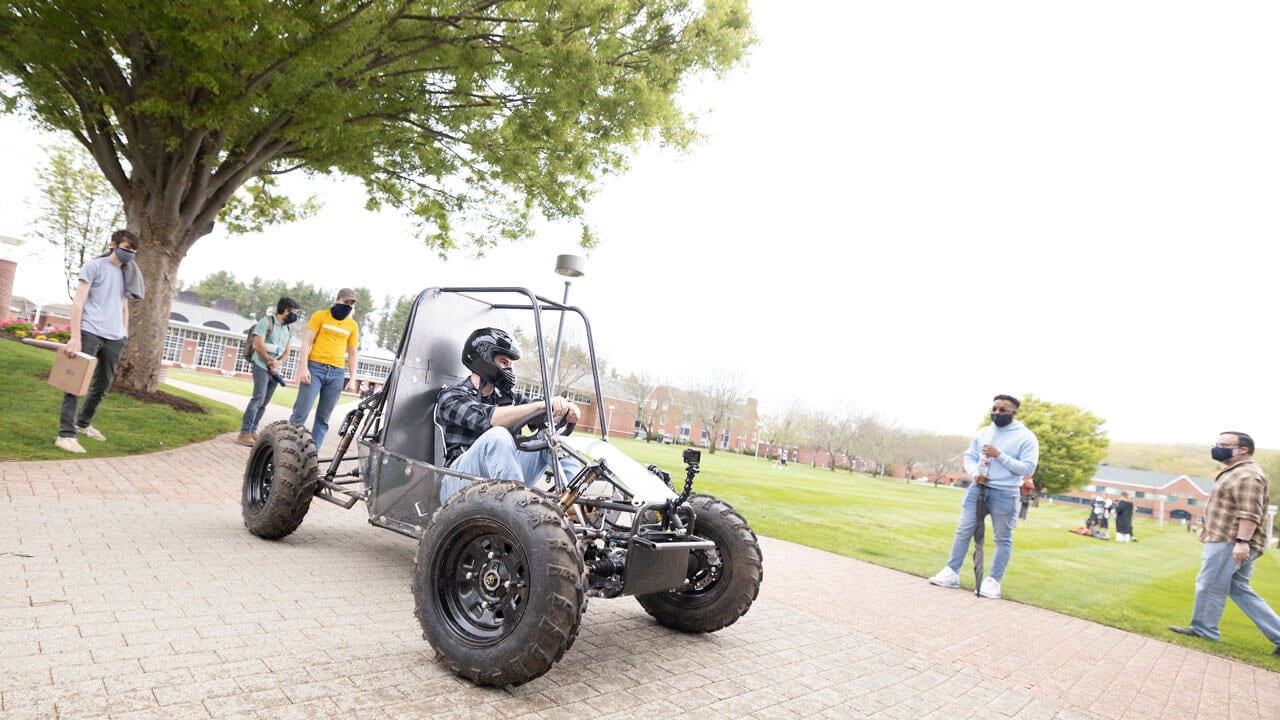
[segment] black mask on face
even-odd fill
[[[288,325],[293,323],[298,320],[298,316],[297,312],[290,310],[286,315],[283,321],[284,324]]]
[[[1008,426],[1013,420],[1013,414],[1002,414],[992,413],[990,417],[992,422],[998,427],[1002,428]]]
[[[1218,462],[1225,463],[1231,460],[1234,452],[1234,448],[1228,448],[1215,446],[1211,448],[1211,455],[1212,459]]]
[[[496,389],[505,394],[510,392],[513,388],[515,383],[515,374],[513,368],[499,369],[498,374],[491,379]]]
[[[335,303],[330,310],[334,318],[340,321],[345,319],[352,311],[353,307],[344,303]]]

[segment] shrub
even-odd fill
[[[38,334],[32,324],[26,321],[14,320],[8,321],[0,322],[0,331],[15,338],[32,337]]]

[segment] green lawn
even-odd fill
[[[236,394],[246,397],[251,397],[253,387],[252,380],[246,378],[225,376],[198,372],[175,367],[171,367],[167,370],[168,378],[174,380]],[[277,387],[269,404],[290,408],[293,406],[297,394],[296,383],[280,387]]]
[[[1222,621],[1223,641],[1215,644],[1169,633],[1167,626],[1189,622],[1201,546],[1182,526],[1167,524],[1162,530],[1154,520],[1135,519],[1136,543],[1105,542],[1067,532],[1082,525],[1088,511],[1083,506],[1041,503],[1015,531],[1013,556],[1001,590],[1007,599],[1042,607],[1179,644],[1192,646],[1274,670],[1280,670],[1280,657],[1271,655],[1272,646],[1231,602]],[[941,569],[949,553],[963,491],[792,464],[784,471],[763,458],[702,451],[702,471],[695,481],[695,490],[725,499],[743,514],[758,533],[818,548],[921,576],[921,581]],[[680,447],[616,439],[614,443],[643,464],[655,463],[671,472],[679,490],[684,474]],[[1255,564],[1253,587],[1276,608],[1280,608],[1280,552],[1270,551]],[[972,591],[974,581],[970,555],[961,571],[962,585]],[[989,531],[985,557],[989,568],[994,549]]]
[[[205,440],[239,427],[241,412],[232,407],[162,385],[163,391],[192,400],[206,409],[206,414],[181,413],[168,406],[143,403],[118,393],[108,393],[99,406],[93,424],[109,438],[107,444],[82,438],[86,454],[78,457],[96,457],[135,454],[171,448]],[[59,427],[59,410],[63,393],[45,382],[55,355],[51,351],[0,338],[0,366],[3,370],[3,388],[0,392],[0,427],[6,428],[5,442],[0,447],[0,461],[68,459],[69,454],[53,446]]]
[[[1015,552],[1002,588],[1007,598],[1238,659],[1263,668],[1280,671],[1280,659],[1247,619],[1230,603],[1223,621],[1224,642],[1214,644],[1174,635],[1164,628],[1189,621],[1200,548],[1192,535],[1175,525],[1160,529],[1151,520],[1136,520],[1137,543],[1102,542],[1066,532],[1082,524],[1087,511],[1081,506],[1044,504],[1031,510],[1030,519],[1015,531]],[[703,452],[703,470],[694,483],[697,491],[715,495],[735,505],[758,533],[873,562],[923,577],[938,571],[948,555],[962,491],[811,468],[793,463],[786,471],[751,456]],[[44,382],[54,357],[49,351],[0,340],[0,367],[4,367],[4,384],[0,396],[0,426],[9,430],[0,460],[67,459],[67,454],[54,448],[61,393]],[[166,406],[146,405],[114,393],[105,398],[93,423],[112,439],[108,444],[83,440],[90,457],[148,452],[201,441],[238,428],[240,411],[166,386],[166,391],[192,399],[209,410],[207,415],[180,414]],[[679,488],[683,478],[682,447],[616,439],[618,446],[643,464],[656,463],[670,471]],[[1280,553],[1270,552],[1257,563],[1253,586],[1276,607],[1280,607]],[[173,378],[247,395],[252,387],[249,381],[170,369]],[[286,387],[276,393],[276,402],[291,406],[295,390]],[[972,568],[967,562],[961,573],[965,587],[973,589]],[[988,538],[988,564],[994,550]]]

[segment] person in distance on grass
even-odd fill
[[[1039,455],[1039,443],[1035,434],[1015,418],[1021,403],[1016,398],[1004,394],[995,396],[990,416],[992,422],[979,430],[965,455],[964,468],[974,481],[965,493],[949,560],[944,568],[928,580],[935,585],[951,588],[959,588],[959,572],[969,548],[977,521],[978,488],[986,487],[986,502],[995,539],[995,551],[989,575],[983,579],[978,592],[982,597],[1001,598],[1001,583],[1011,557],[1013,544],[1012,535],[1022,478],[1034,475]]]
[[[112,385],[120,359],[128,343],[129,310],[127,300],[143,298],[141,273],[130,267],[138,248],[138,238],[129,230],[118,230],[111,235],[111,247],[106,254],[88,261],[81,270],[71,310],[70,337],[62,351],[71,357],[81,353],[98,358],[91,385],[81,405],[76,395],[64,393],[60,413],[60,429],[54,444],[60,449],[75,453],[86,452],[75,436],[79,434],[103,442],[108,438],[91,424],[99,404]]]
[[[547,450],[521,451],[515,445],[513,431],[520,420],[545,406],[542,400],[529,401],[523,394],[514,390],[515,376],[512,365],[521,355],[510,335],[499,328],[481,328],[472,332],[463,345],[462,362],[472,374],[460,383],[446,388],[440,393],[436,416],[442,426],[446,447],[446,463],[452,469],[486,478],[516,481],[531,487],[541,478],[551,459]],[[552,414],[566,423],[576,423],[580,416],[579,406],[563,397],[554,397],[551,402]],[[467,485],[464,479],[447,475],[442,483],[440,499],[442,504],[452,495]],[[580,465],[572,457],[560,460],[565,475],[575,475]]]
[[[1267,477],[1253,459],[1255,444],[1250,436],[1241,432],[1230,431],[1220,434],[1211,450],[1212,459],[1227,465],[1216,479],[1205,509],[1204,522],[1198,535],[1204,545],[1200,570],[1196,580],[1191,626],[1170,626],[1172,632],[1218,641],[1221,637],[1219,625],[1228,596],[1274,645],[1273,654],[1280,655],[1280,616],[1251,588],[1251,576],[1255,561],[1265,550],[1267,507],[1270,501]]]

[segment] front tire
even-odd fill
[[[242,512],[245,526],[252,534],[269,539],[278,539],[289,535],[299,527],[307,513],[319,479],[315,445],[310,433],[302,426],[293,425],[286,421],[277,421],[262,429],[247,462],[242,492]]]
[[[565,653],[577,637],[586,602],[584,566],[573,535],[558,505],[534,491],[510,482],[491,481],[474,484],[454,495],[434,516],[420,540],[414,576],[415,613],[427,639],[450,671],[482,686],[520,685],[547,672]]]
[[[757,538],[745,519],[724,502],[707,495],[691,495],[687,501],[697,513],[693,534],[715,542],[719,562],[705,551],[694,551],[686,590],[663,592],[637,596],[638,603],[660,624],[683,632],[698,633],[714,632],[732,624],[747,612],[758,594],[763,575],[762,558]]]

